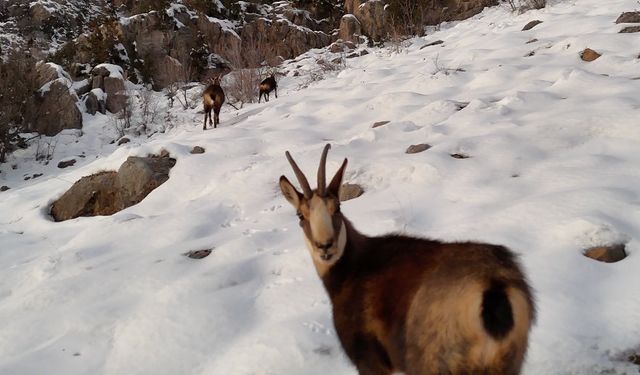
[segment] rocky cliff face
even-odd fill
[[[26,50],[37,58],[45,58],[50,53],[54,51],[64,43],[89,30],[89,24],[108,13],[110,8],[108,0],[5,0],[0,3],[0,56],[4,55],[11,48]]]

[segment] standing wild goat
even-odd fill
[[[274,74],[272,74],[272,75],[264,79],[259,85],[259,104],[263,95],[264,95],[265,101],[268,102],[269,100],[269,94],[270,92],[275,90],[275,96],[277,99],[277,85]]]
[[[519,375],[527,348],[529,330],[536,316],[532,293],[513,253],[505,247],[481,243],[467,242],[445,243],[439,241],[392,234],[379,237],[369,237],[357,231],[340,210],[339,192],[347,162],[346,158],[327,187],[325,181],[326,158],[330,145],[323,149],[317,176],[318,188],[312,191],[306,178],[288,152],[286,154],[304,193],[299,192],[284,175],[280,177],[280,187],[285,197],[294,207],[315,267],[332,301],[334,324],[342,346],[361,374],[388,375],[394,372],[403,372],[407,375]]]
[[[225,101],[225,95],[220,83],[220,76],[216,76],[215,78],[211,79],[211,83],[207,86],[202,95],[205,115],[204,120],[203,130],[206,130],[207,122],[207,116],[211,125],[211,111],[214,110],[214,118],[213,125],[215,129],[220,122],[219,119],[219,114],[222,106]]]

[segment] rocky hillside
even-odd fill
[[[343,53],[342,62],[349,56],[345,52],[362,43],[381,45],[385,40],[400,41],[411,35],[423,35],[427,25],[466,18],[478,13],[487,6],[496,5],[499,0],[344,0],[292,0],[270,1],[196,0],[119,0],[112,1],[8,0],[0,3],[0,79],[7,83],[0,91],[0,162],[25,139],[19,134],[27,132],[54,136],[64,129],[83,129],[83,113],[110,112],[121,118],[126,115],[130,84],[143,84],[156,90],[168,89],[173,96],[179,90],[187,91],[192,82],[203,82],[213,75],[232,73],[226,80],[229,86],[233,86],[232,101],[249,104],[257,99],[255,89],[267,69],[277,70],[282,63],[313,49],[330,46],[331,53]]]
[[[83,33],[88,32],[91,24],[98,21],[110,12],[109,1],[101,0],[71,0],[67,1],[55,0],[7,0],[0,2],[0,56],[4,56],[11,49],[17,49],[27,51],[37,58],[45,58],[48,54],[56,51],[61,45]]]

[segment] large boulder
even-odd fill
[[[82,128],[82,115],[76,104],[78,99],[75,93],[70,87],[70,82],[64,79],[59,78],[42,86],[35,96],[32,110],[29,111],[30,115],[29,128],[32,131],[49,136],[55,135],[64,129],[78,129]]]
[[[110,77],[104,77],[104,86],[103,90],[106,94],[106,109],[113,113],[118,113],[125,107],[128,97],[126,93],[124,80],[122,78],[114,77],[108,76]]]
[[[176,160],[167,156],[168,157],[129,157],[121,166],[118,171],[116,178],[116,186],[118,189],[121,203],[124,207],[128,207],[139,202],[152,191],[169,179],[169,170],[175,165]]]
[[[113,113],[118,113],[124,108],[128,100],[128,96],[126,92],[124,76],[122,68],[116,65],[110,64],[100,64],[93,68],[91,72],[92,78],[92,90],[101,89],[106,95],[106,109]]]
[[[360,21],[358,21],[357,17],[352,14],[345,14],[341,19],[340,23],[339,34],[339,38],[346,41],[350,41],[356,43],[360,43],[360,36],[362,32],[361,27]]]
[[[71,78],[67,72],[59,65],[52,63],[46,63],[42,61],[36,63],[36,79],[39,86],[41,87],[47,83],[57,79],[65,79],[69,81],[69,84],[71,84]]]
[[[62,221],[82,216],[111,215],[119,210],[119,202],[116,202],[115,198],[117,194],[115,186],[115,180],[116,172],[111,171],[109,172],[102,172],[88,176],[83,177],[78,181],[60,198],[54,202],[51,208],[51,214],[56,221]]]
[[[121,166],[117,172],[107,171],[83,177],[51,205],[51,214],[55,221],[62,221],[84,216],[110,215],[140,202],[153,190],[168,180],[169,176],[169,170],[175,165],[176,160],[166,155],[161,157],[157,156],[141,157],[129,157]]]
[[[106,100],[105,102],[106,97],[105,93],[99,87],[90,91],[85,98],[85,104],[86,112],[94,116],[97,112],[104,114],[106,113]]]

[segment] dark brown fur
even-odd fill
[[[271,76],[263,80],[259,85],[259,104],[261,99],[264,96],[266,102],[270,101],[269,100],[269,94],[270,92],[275,90],[275,96],[277,99],[277,83],[273,74]]]
[[[514,317],[533,321],[535,312],[531,292],[513,254],[505,247],[475,243],[447,243],[398,235],[389,235],[381,237],[367,237],[361,234],[345,219],[347,230],[347,244],[341,259],[321,278],[333,304],[334,323],[343,348],[361,374],[390,374],[394,371],[404,371],[406,375],[423,374],[518,374],[526,348],[526,342],[519,347],[505,352],[489,364],[468,360],[470,348],[473,344],[465,333],[446,341],[437,334],[444,322],[439,319],[456,319],[455,311],[448,312],[445,300],[457,298],[449,292],[462,283],[478,280],[498,280],[522,292],[527,301],[529,317]],[[429,297],[417,302],[424,313],[419,321],[412,322],[408,314],[415,297]],[[427,292],[418,294],[418,289],[428,285]],[[443,314],[433,314],[437,309],[444,309]],[[425,369],[425,356],[431,356]]]
[[[205,114],[204,119],[203,130],[206,130],[207,122],[207,116],[209,120],[209,124],[212,124],[211,118],[211,114],[212,108],[214,113],[214,118],[213,125],[215,129],[220,122],[219,119],[219,114],[222,106],[225,101],[225,95],[223,90],[220,84],[220,78],[216,77],[211,84],[208,85],[202,94],[203,98],[204,112]]]
[[[335,328],[343,348],[361,375],[389,375],[396,370],[409,375],[519,375],[527,348],[529,331],[535,319],[535,307],[531,290],[514,254],[503,246],[469,242],[447,243],[433,240],[394,234],[378,237],[369,237],[359,233],[340,211],[339,193],[347,159],[326,187],[325,168],[328,145],[324,148],[318,172],[318,189],[312,190],[306,178],[289,153],[285,153],[304,192],[299,192],[284,175],[280,177],[280,185],[283,195],[296,209],[314,265],[332,301]]]

